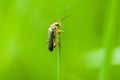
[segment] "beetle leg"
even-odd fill
[[[56,33],[59,34],[62,32],[65,32],[62,30],[57,30]]]
[[[56,40],[55,39],[54,37],[53,42],[53,47],[55,48],[57,44]]]

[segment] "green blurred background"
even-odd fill
[[[71,5],[71,6],[64,14],[64,16],[71,14],[72,16],[62,22],[62,29],[65,31],[61,35],[61,80],[120,80],[120,8],[120,0],[0,0],[0,80],[57,80],[57,60],[58,48],[55,48],[53,52],[49,52],[47,44],[48,34],[48,29],[52,23],[58,20],[62,11],[66,6]]]

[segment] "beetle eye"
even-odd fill
[[[55,24],[55,26],[59,26],[59,24]]]
[[[56,21],[55,26],[59,26],[59,23],[57,22]]]

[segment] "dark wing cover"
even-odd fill
[[[54,29],[50,28],[49,27],[48,34],[48,49],[51,51],[53,51],[53,47],[54,49],[53,45],[54,33]]]

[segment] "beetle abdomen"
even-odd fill
[[[54,35],[54,29],[53,29],[50,27],[48,31],[48,49],[51,51],[53,51],[53,47],[54,49],[53,45]]]

